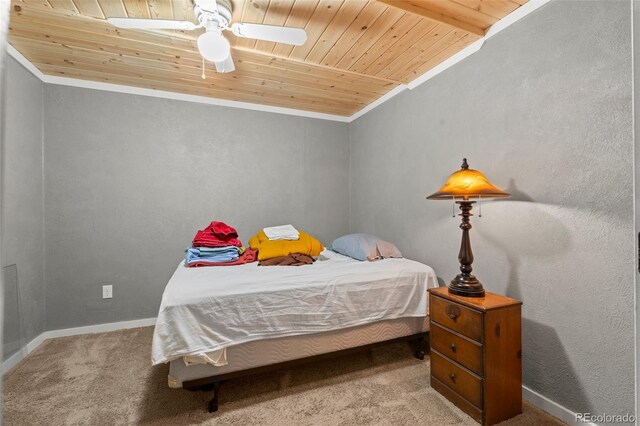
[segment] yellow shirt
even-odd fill
[[[324,248],[320,241],[299,229],[299,240],[269,240],[265,233],[261,230],[248,241],[251,248],[258,251],[258,260],[264,260],[288,255],[294,253],[300,253],[312,256],[318,256]]]

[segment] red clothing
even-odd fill
[[[232,227],[222,222],[213,221],[205,230],[222,239],[227,238],[237,238],[238,236],[237,231]]]
[[[194,238],[192,242],[192,247],[216,247],[233,246],[240,247],[243,245],[239,239],[232,237],[227,237],[226,239],[222,239],[212,234],[208,231],[204,230],[199,230]]]
[[[216,262],[198,261],[187,264],[187,267],[193,267],[216,266],[230,266],[237,265],[254,262],[257,260],[257,251],[250,248],[247,248],[244,252],[237,260],[229,262]]]
[[[237,238],[238,236],[237,231],[232,227],[222,222],[213,221],[203,230],[198,231],[192,242],[192,247],[217,247],[232,246],[241,247],[242,245],[241,241]]]

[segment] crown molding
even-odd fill
[[[281,114],[311,118],[341,122],[350,122],[350,117],[320,113],[296,109],[285,108],[259,104],[236,101],[200,96],[143,88],[107,83],[98,82],[73,78],[45,75],[44,83],[121,93],[175,100],[227,107]]]
[[[251,110],[312,118],[340,122],[350,122],[352,117],[320,113],[302,110],[279,107],[200,96],[122,85],[49,75],[43,73],[13,46],[9,44],[6,52],[31,73],[44,83],[113,92],[175,100]]]
[[[279,107],[200,96],[107,83],[71,78],[46,75],[9,43],[7,51],[10,55],[36,77],[45,83],[144,96],[154,97],[213,105],[304,117],[341,122],[350,123],[392,98],[408,89],[412,90],[461,61],[480,50],[486,41],[500,32],[546,4],[552,0],[529,0],[528,2],[492,25],[484,36],[435,67],[408,83],[398,86],[351,116],[343,116]]]

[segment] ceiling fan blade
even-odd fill
[[[247,23],[234,23],[231,27],[232,32],[237,36],[242,37],[295,45],[303,45],[306,41],[307,37],[305,29],[295,28]]]
[[[109,23],[119,28],[130,29],[164,29],[187,30],[193,30],[199,27],[192,22],[188,21],[167,20],[153,19],[122,18],[112,17],[107,19]]]
[[[227,73],[231,72],[235,70],[235,66],[231,55],[230,53],[228,57],[225,61],[219,62],[215,62],[215,66],[218,73]]]

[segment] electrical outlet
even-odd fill
[[[105,299],[112,298],[113,296],[113,286],[111,285],[103,285],[102,288],[102,298]]]

